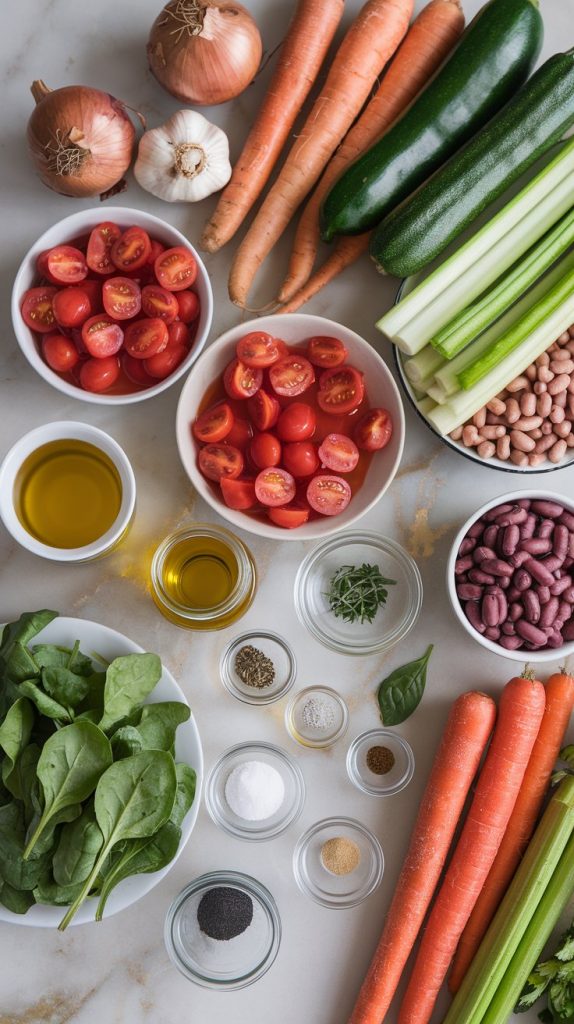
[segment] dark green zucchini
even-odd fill
[[[391,275],[406,276],[416,273],[431,261],[478,216],[483,209],[500,195],[574,124],[574,50],[551,57],[478,135],[459,151],[416,192],[388,215],[372,234],[370,246],[371,255],[379,267]]]
[[[424,181],[491,118],[527,79],[542,46],[543,28],[537,0],[491,0],[479,12],[466,30],[452,55],[406,112],[373,147],[346,170],[325,198],[320,215],[321,235],[328,242],[336,235],[361,233],[375,226],[392,209]]]

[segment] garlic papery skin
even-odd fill
[[[229,158],[229,146],[227,137],[223,131],[196,111],[182,110],[172,115],[164,125],[146,132],[140,140],[137,159],[134,168],[134,175],[141,187],[152,194],[168,202],[196,202],[223,188],[229,180],[232,170]]]

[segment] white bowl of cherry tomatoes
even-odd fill
[[[128,404],[145,400],[167,389],[191,367],[207,340],[213,313],[213,296],[207,272],[198,254],[180,232],[157,217],[135,209],[118,207],[80,211],[60,221],[41,236],[25,256],[16,276],[12,296],[12,319],[17,340],[27,360],[47,382],[70,397],[101,404]]]
[[[404,445],[404,415],[399,391],[383,359],[368,342],[342,324],[309,314],[277,314],[240,324],[225,333],[206,349],[182,389],[176,419],[177,443],[184,468],[198,493],[224,518],[233,525],[261,536],[302,540],[323,537],[352,525],[382,497],[396,474]]]

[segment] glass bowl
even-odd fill
[[[322,748],[330,746],[343,736],[347,729],[349,717],[347,705],[341,696],[334,690],[328,687],[312,686],[297,693],[291,700],[286,708],[285,717],[286,728],[294,740],[304,746],[315,748]],[[314,699],[325,704],[326,718],[325,724],[313,725],[312,721],[306,721],[306,716],[305,710],[309,702]]]
[[[397,734],[387,729],[377,728],[359,735],[352,743],[347,754],[347,772],[352,783],[360,790],[370,795],[379,796],[389,796],[399,792],[406,787],[413,777],[415,765],[413,752],[407,741]],[[367,760],[367,752],[374,746],[384,746],[394,755],[394,765],[384,774],[377,774],[368,767]]]
[[[265,974],[276,958],[281,938],[281,923],[277,907],[269,891],[252,877],[237,872],[217,871],[203,875],[192,882],[181,891],[171,905],[166,918],[164,936],[167,951],[174,965],[190,980],[206,988],[225,990],[234,990],[247,987]],[[229,940],[213,939],[201,932],[197,919],[197,908],[203,896],[212,889],[219,886],[232,888],[250,897],[253,905],[253,917],[251,923],[243,933]]]
[[[316,639],[328,648],[347,655],[368,655],[385,652],[405,637],[417,620],[422,604],[422,580],[416,563],[398,543],[374,532],[358,531],[340,534],[328,540],[311,551],[300,565],[295,582],[294,596],[296,609],[299,619]],[[343,565],[361,565],[362,563],[377,564],[383,575],[397,581],[395,585],[389,586],[387,603],[378,610],[372,623],[347,622],[331,613],[326,595],[332,575]]]
[[[301,770],[282,749],[271,744],[262,742],[239,744],[229,749],[220,757],[211,770],[205,787],[205,804],[212,819],[221,829],[236,838],[253,841],[269,840],[280,834],[301,815],[305,798],[305,785]],[[225,793],[226,783],[232,771],[238,766],[251,761],[261,761],[275,768],[281,776],[285,789],[283,801],[278,811],[270,817],[253,821],[238,816],[228,804]]]
[[[254,705],[268,705],[283,697],[293,686],[296,675],[296,662],[294,653],[286,641],[277,634],[270,631],[255,631],[244,633],[233,639],[224,649],[220,662],[220,673],[223,684],[230,694],[242,702]],[[235,659],[241,648],[248,645],[255,647],[273,662],[276,676],[270,685],[260,688],[244,683],[235,669]]]
[[[345,909],[356,906],[374,892],[381,882],[384,871],[384,855],[378,839],[361,823],[348,817],[324,819],[315,824],[304,833],[298,841],[293,854],[293,869],[298,888],[307,896],[324,907]],[[322,850],[325,843],[336,838],[350,839],[358,848],[360,855],[359,863],[355,869],[346,874],[335,874],[323,864]]]

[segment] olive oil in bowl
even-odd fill
[[[27,532],[38,541],[52,548],[73,549],[85,547],[95,542],[109,531],[118,517],[122,502],[122,484],[119,472],[111,458],[101,449],[83,440],[66,438],[48,442],[29,454],[20,467],[14,482],[14,505],[19,521]]]
[[[255,568],[251,554],[242,542],[226,529],[204,524],[198,524],[174,534],[164,540],[155,553],[151,568],[151,585],[153,599],[164,616],[178,625],[193,629],[206,630],[220,629],[233,623],[247,610],[254,596],[256,583]]]

